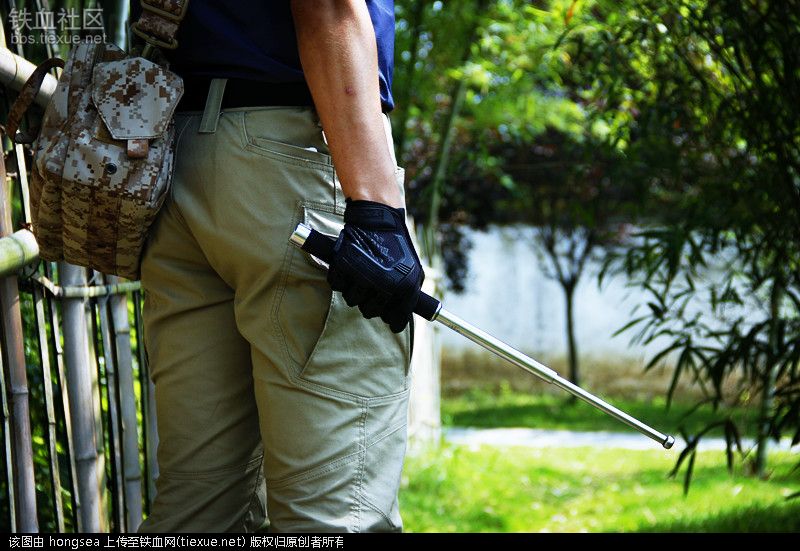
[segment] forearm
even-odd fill
[[[394,165],[385,134],[380,98],[376,40],[366,3],[362,0],[291,0],[291,6],[295,24],[302,67],[324,129],[336,171],[346,197],[376,201],[395,207],[403,206],[394,175]]]

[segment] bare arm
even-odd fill
[[[386,138],[380,100],[376,39],[365,0],[290,0],[295,24],[302,67],[322,123],[339,179],[346,197],[379,202],[394,207],[404,207],[394,176],[394,165]]]

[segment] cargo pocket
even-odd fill
[[[321,391],[327,391],[365,398],[386,397],[406,391],[409,384],[410,342],[407,330],[395,335],[380,318],[365,319],[357,307],[349,307],[339,292],[332,292],[326,278],[327,265],[305,252],[295,249],[290,254],[280,301],[276,309],[279,324],[287,352],[295,369],[295,379],[298,384]],[[308,203],[302,206],[301,220],[315,229],[329,235],[337,235],[343,224],[342,215],[332,206]]]

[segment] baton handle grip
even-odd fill
[[[333,257],[333,251],[336,240],[336,238],[317,231],[304,224],[299,224],[291,236],[290,241],[308,253],[325,262],[330,263]],[[438,315],[442,307],[441,302],[435,298],[425,293],[421,292],[416,305],[414,309],[414,313],[429,321],[434,321]]]

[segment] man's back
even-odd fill
[[[191,0],[184,20],[177,33],[178,46],[176,50],[164,50],[173,71],[184,77],[224,77],[275,83],[305,83],[289,1],[238,0],[234,2],[219,0]],[[383,110],[387,113],[393,106],[391,91],[391,78],[393,67],[394,25],[394,0],[367,0],[367,4],[376,34]],[[131,0],[131,21],[136,21],[142,11],[138,0]]]

